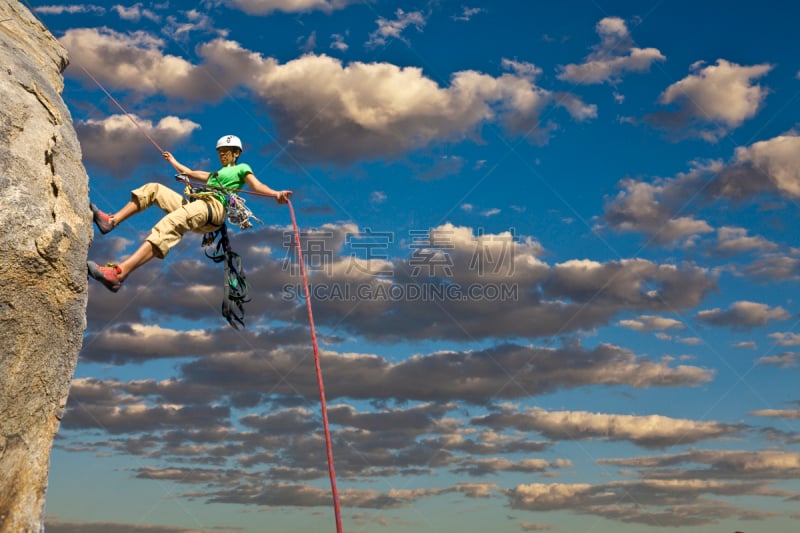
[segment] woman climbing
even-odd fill
[[[129,217],[153,205],[158,206],[167,213],[152,229],[148,237],[132,255],[118,264],[111,263],[103,267],[92,261],[87,262],[89,275],[113,292],[117,292],[126,278],[136,269],[156,257],[163,259],[188,231],[203,233],[214,231],[224,224],[228,199],[226,193],[238,191],[246,184],[258,194],[275,198],[279,204],[287,204],[292,191],[286,190],[276,191],[259,181],[248,164],[237,162],[242,152],[242,141],[235,135],[226,135],[217,140],[216,149],[222,167],[216,172],[193,170],[177,161],[170,152],[165,151],[161,154],[178,172],[192,179],[206,183],[214,193],[203,195],[193,201],[158,183],[149,183],[131,192],[131,200],[116,213],[108,214],[91,204],[94,222],[102,234],[108,233]]]

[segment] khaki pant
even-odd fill
[[[191,231],[198,233],[204,233],[216,230],[224,223],[224,207],[218,199],[210,196],[202,199],[191,201],[173,190],[158,183],[149,183],[131,192],[131,198],[141,212],[154,204],[167,213],[152,229],[146,240],[153,245],[155,255],[162,259],[168,254],[169,250],[177,244],[186,232]]]

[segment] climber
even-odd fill
[[[117,292],[126,278],[136,269],[156,257],[163,259],[187,231],[205,233],[217,230],[224,224],[228,199],[225,192],[239,190],[246,184],[257,193],[275,198],[279,204],[287,204],[292,191],[286,190],[276,191],[259,181],[248,164],[237,162],[242,150],[241,140],[233,135],[225,135],[218,140],[216,148],[222,168],[213,173],[201,170],[193,170],[177,161],[170,152],[165,151],[161,154],[178,172],[194,180],[205,182],[214,192],[214,187],[219,188],[217,193],[204,195],[193,201],[158,183],[149,183],[131,192],[131,200],[116,213],[105,213],[92,204],[93,220],[102,234],[108,233],[129,217],[155,204],[167,213],[152,229],[150,235],[131,256],[117,264],[111,263],[106,266],[100,266],[91,260],[87,262],[89,275],[113,292]]]

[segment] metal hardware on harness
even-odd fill
[[[252,227],[253,225],[250,221],[251,218],[259,223],[263,223],[260,219],[259,220],[246,205],[245,200],[235,193],[229,193],[227,196],[227,220],[232,224],[238,225],[243,230]]]
[[[237,194],[224,189],[211,186],[193,186],[189,177],[184,174],[176,174],[175,179],[186,184],[186,188],[184,192],[185,196],[191,199],[196,199],[211,195],[224,194],[226,197],[226,218],[231,224],[236,225],[242,230],[247,229],[253,226],[251,219],[259,223],[263,223],[247,206],[245,200]]]

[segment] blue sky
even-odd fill
[[[71,53],[63,91],[79,136],[94,203],[111,212],[128,200],[128,190],[150,180],[180,188],[155,147],[86,75],[90,71],[157,143],[190,167],[214,170],[216,138],[236,133],[256,177],[277,189],[291,189],[310,270],[345,530],[352,533],[586,531],[782,532],[797,529],[800,472],[798,287],[800,255],[794,236],[800,192],[800,65],[794,52],[796,9],[737,2],[404,2],[332,0],[230,0],[123,4],[26,2]],[[199,236],[188,236],[166,257],[135,272],[115,295],[91,283],[85,341],[54,453],[47,499],[48,531],[238,532],[334,530],[310,337],[291,241],[289,209],[252,195],[246,200],[264,224],[231,233],[252,285],[244,330],[234,331],[219,316],[222,268],[204,258]],[[93,242],[89,257],[102,263],[131,254],[160,214],[146,211]]]

